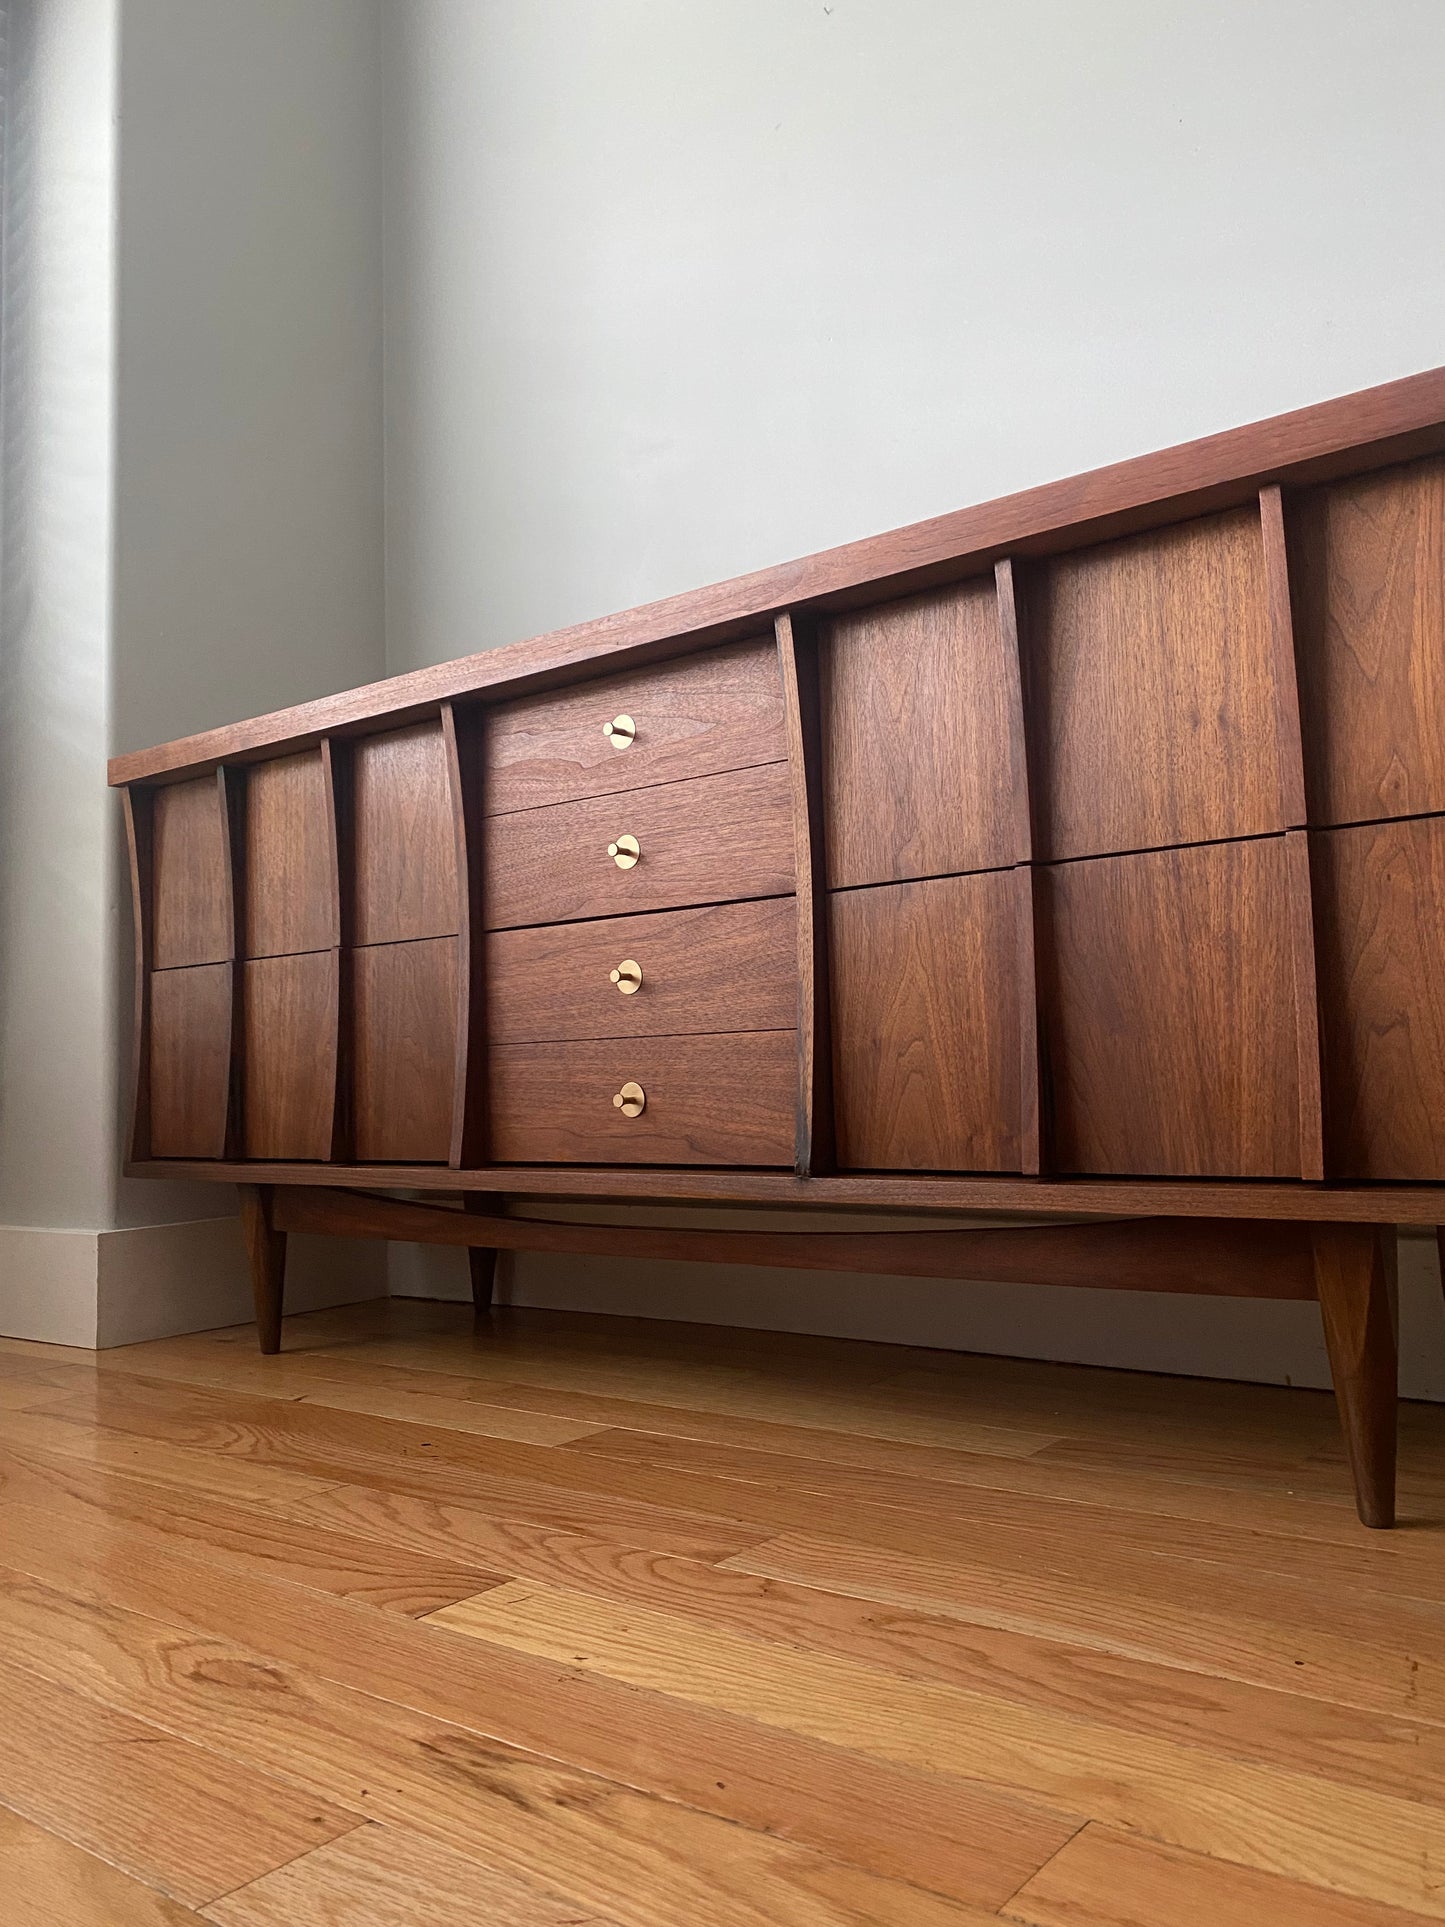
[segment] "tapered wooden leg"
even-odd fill
[[[468,1248],[468,1256],[474,1312],[479,1317],[490,1312],[493,1304],[497,1251],[489,1247],[473,1246]],[[464,1193],[464,1204],[467,1211],[484,1215],[496,1209],[499,1201],[484,1194]]]
[[[1398,1366],[1395,1235],[1393,1227],[1337,1224],[1312,1226],[1314,1270],[1330,1364],[1361,1520],[1367,1527],[1382,1528],[1394,1525]]]
[[[272,1219],[273,1186],[240,1185],[241,1218],[249,1255],[260,1350],[264,1355],[280,1352],[287,1240],[286,1233],[275,1229]]]

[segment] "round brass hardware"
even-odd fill
[[[643,1089],[636,1082],[630,1081],[623,1085],[620,1091],[612,1099],[613,1106],[629,1118],[641,1115],[645,1108],[646,1099]]]
[[[637,838],[625,833],[607,846],[607,853],[620,869],[629,870],[640,860],[641,851]]]
[[[636,735],[636,724],[628,714],[620,714],[611,721],[603,725],[604,733],[615,750],[622,750],[630,746]]]
[[[643,976],[641,967],[635,960],[627,959],[610,972],[610,980],[622,994],[629,995],[634,994],[642,986]]]

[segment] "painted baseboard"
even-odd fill
[[[244,1322],[252,1316],[249,1277],[238,1218],[226,1217],[108,1230],[0,1227],[0,1335],[89,1348],[105,1348]],[[385,1247],[374,1242],[296,1236],[291,1240],[287,1285],[287,1310],[312,1310],[386,1295],[387,1281]]]
[[[1317,1307],[1309,1303],[1238,1300],[1076,1288],[883,1278],[741,1267],[502,1253],[497,1271],[499,1303],[796,1332],[1193,1376],[1328,1388],[1329,1378]],[[1433,1233],[1400,1237],[1401,1393],[1408,1398],[1445,1402],[1445,1303]],[[389,1248],[392,1295],[470,1300],[465,1252],[400,1245]]]

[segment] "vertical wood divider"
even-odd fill
[[[1298,1075],[1299,1158],[1301,1179],[1322,1180],[1325,1174],[1322,1072],[1315,943],[1314,900],[1307,822],[1307,804],[1285,508],[1282,488],[1276,484],[1260,490],[1259,503],[1266,594],[1273,655],[1280,816],[1286,828],[1285,845]]]
[[[1014,559],[1005,556],[995,564],[996,605],[1007,683],[1015,829],[1019,1044],[1019,1133],[1020,1169],[1025,1176],[1039,1176],[1046,1168],[1041,1060],[1040,933],[1039,893],[1042,885],[1034,864],[1036,799],[1029,747],[1029,730],[1027,641]]]
[[[820,670],[817,630],[811,619],[785,611],[775,619],[790,775],[795,839],[798,1002],[795,1170],[800,1178],[831,1173],[836,1162],[825,861]]]
[[[331,940],[337,955],[337,1000],[335,1010],[335,1077],[330,1157],[333,1162],[349,1162],[353,1154],[353,1079],[352,1075],[353,985],[354,826],[352,804],[352,757],[348,743],[328,736],[320,744],[327,804],[331,900]]]
[[[229,900],[231,999],[229,1054],[229,1078],[224,1155],[231,1160],[244,1156],[245,1040],[245,981],[246,919],[245,906],[246,872],[245,771],[243,767],[220,765],[216,771],[218,796],[226,854]]]
[[[480,705],[462,706],[446,703],[440,712],[448,765],[458,880],[458,1001],[455,1030],[454,1102],[449,1161],[453,1168],[473,1168],[485,1161],[486,1149],[487,1068],[485,946],[483,903],[483,808],[485,713]]]
[[[129,785],[121,792],[131,879],[134,956],[133,1024],[129,1127],[127,1139],[129,1161],[142,1163],[151,1156],[150,1101],[150,988],[152,945],[153,865],[153,791],[145,786]]]

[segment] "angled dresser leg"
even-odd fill
[[[492,1308],[498,1252],[492,1247],[470,1246],[468,1256],[474,1312],[479,1318],[490,1313]],[[499,1202],[481,1194],[471,1193],[463,1195],[466,1211],[484,1214]]]
[[[243,1185],[239,1186],[242,1221],[249,1257],[260,1349],[264,1355],[280,1352],[287,1240],[286,1233],[275,1229],[272,1219],[273,1186]]]
[[[1394,1525],[1398,1374],[1395,1238],[1394,1227],[1332,1224],[1312,1226],[1314,1271],[1332,1377],[1354,1483],[1359,1516],[1366,1526],[1380,1528]]]

